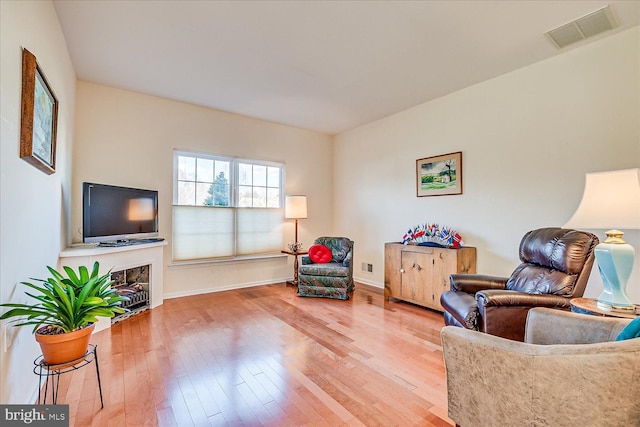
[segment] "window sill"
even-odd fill
[[[266,254],[251,255],[232,258],[205,259],[199,260],[175,261],[168,265],[169,268],[186,268],[205,267],[217,264],[230,264],[261,261],[280,258],[286,258],[287,254],[277,253],[270,253]]]

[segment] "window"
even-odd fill
[[[235,257],[279,251],[283,243],[282,231],[283,215],[282,207],[284,174],[284,164],[181,151],[174,151],[173,259],[177,261]]]

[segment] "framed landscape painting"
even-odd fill
[[[22,74],[22,92],[20,146],[20,157],[42,171],[52,175],[55,171],[58,102],[45,77],[37,63],[34,55],[26,49],[23,49]]]
[[[453,195],[462,194],[462,152],[455,152],[447,154],[419,159],[416,161],[417,193],[418,197],[432,196]]]

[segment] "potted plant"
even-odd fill
[[[121,302],[129,299],[120,295],[111,286],[110,272],[99,276],[99,263],[95,261],[91,274],[85,266],[80,266],[77,273],[70,267],[63,267],[66,277],[51,267],[47,267],[52,276],[47,279],[31,279],[41,283],[20,282],[37,292],[25,294],[38,301],[32,304],[22,303],[8,303],[0,305],[11,309],[1,315],[0,319],[12,319],[13,326],[34,325],[33,331],[42,351],[44,361],[51,365],[67,362],[81,357],[86,353],[88,342],[98,316],[110,317],[129,311],[121,306]]]

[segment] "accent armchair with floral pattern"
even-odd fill
[[[344,300],[349,299],[354,288],[353,275],[353,241],[344,237],[320,237],[315,240],[314,245],[322,245],[330,249],[332,256],[331,262],[325,263],[314,263],[308,255],[303,256],[298,271],[298,296],[325,297]]]

